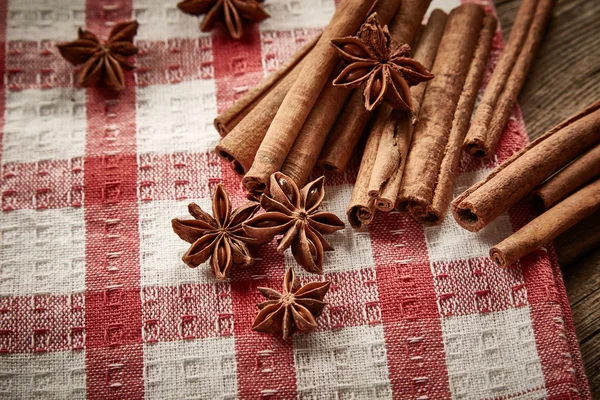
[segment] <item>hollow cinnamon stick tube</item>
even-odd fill
[[[557,0],[523,0],[520,7],[507,44],[500,58],[473,118],[471,126],[464,142],[464,149],[475,157],[484,158],[492,157],[517,98],[525,81],[533,59],[541,41],[555,4]]]
[[[243,176],[251,167],[256,154],[275,115],[284,98],[294,83],[298,78],[303,61],[300,65],[294,69],[287,75],[255,106],[243,120],[231,130],[227,136],[223,137],[216,147],[215,151],[222,158],[229,162],[231,167],[238,175]]]
[[[412,138],[413,128],[412,117],[409,112],[402,110],[394,110],[386,104],[382,104],[375,118],[383,118],[385,122],[373,171],[370,181],[368,191],[369,196],[377,198],[375,205],[377,209],[384,211],[391,211],[394,207],[405,162]],[[432,12],[416,47],[413,58],[422,64],[428,71],[432,67],[447,19],[447,14],[441,10],[437,9]],[[427,84],[421,84],[411,87],[411,91],[414,113],[418,115]]]
[[[457,107],[478,42],[485,14],[481,6],[469,2],[451,10],[432,70],[435,77],[428,85],[415,128],[398,197],[399,208],[409,210],[414,215],[418,215],[431,204],[440,171],[440,167],[447,151],[460,151],[460,147],[455,149],[447,149],[449,136]]]
[[[247,191],[255,195],[268,191],[269,176],[280,169],[300,130],[338,62],[338,57],[335,49],[330,45],[330,41],[335,38],[354,34],[366,17],[375,0],[343,0],[336,10],[329,24],[325,29],[315,47],[305,58],[300,75],[284,99],[263,140],[258,150],[251,168],[243,178],[242,182]]]
[[[255,87],[250,90],[230,107],[217,116],[214,120],[214,126],[222,137],[226,136],[233,128],[239,124],[242,119],[260,103],[269,92],[280,83],[282,79],[298,66],[301,61],[312,49],[320,38],[319,34],[298,51],[288,62],[259,82]]]
[[[469,188],[452,202],[452,212],[457,222],[466,229],[475,232],[480,230],[502,213],[529,194],[533,189],[586,150],[600,142],[600,100],[561,123],[514,155],[489,174],[487,178]]]
[[[600,180],[596,180],[560,202],[539,216],[490,250],[490,256],[495,263],[503,268],[512,264],[523,256],[543,246],[577,223],[600,209]]]
[[[533,192],[533,197],[534,203],[538,209],[543,211],[549,209],[576,190],[587,184],[600,176],[600,145],[597,145],[550,178]]]
[[[492,42],[497,26],[497,19],[490,15],[485,15],[477,46],[454,116],[443,159],[439,169],[431,202],[424,203],[412,210],[413,216],[419,221],[423,223],[440,224],[444,219],[453,196],[453,189],[459,166],[462,150],[462,145],[469,126],[470,119],[487,64]]]
[[[375,211],[375,199],[368,195],[368,186],[377,155],[380,140],[383,130],[384,119],[381,118],[375,121],[380,126],[375,126],[370,130],[370,134],[367,139],[363,153],[360,166],[347,210],[347,218],[352,228],[361,231],[372,221]]]
[[[344,88],[334,86],[330,83],[341,71],[345,63],[340,63],[330,77],[328,83],[323,90],[301,129],[281,169],[282,172],[294,180],[299,185],[303,187],[315,165],[326,139],[346,101],[352,92]],[[396,13],[400,4],[400,0],[378,1],[373,10],[377,15],[378,21],[383,25],[387,25],[392,19]]]
[[[353,151],[367,125],[371,118],[372,113],[365,109],[363,97],[363,89],[362,85],[351,94],[324,146],[322,152],[317,161],[317,166],[324,169],[338,173],[343,172],[348,164]],[[431,0],[403,0],[401,5],[389,28],[392,39],[399,43],[412,43],[421,26],[423,18]]]

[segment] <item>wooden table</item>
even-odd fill
[[[600,0],[559,0],[547,33],[535,59],[527,81],[519,97],[519,101],[530,138],[534,139],[559,122],[585,106],[600,98]],[[592,235],[600,236],[600,212],[565,233],[554,242],[562,269],[585,367],[594,399],[600,399],[600,249],[590,249],[586,243]],[[509,33],[521,0],[494,0],[505,37]]]

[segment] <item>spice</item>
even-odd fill
[[[523,0],[518,12],[506,46],[491,77],[482,99],[478,106],[464,143],[465,150],[475,157],[486,158],[492,157],[517,98],[525,81],[532,62],[541,41],[555,4],[557,0]]]
[[[172,226],[175,233],[182,239],[192,244],[181,260],[193,269],[210,258],[211,266],[215,275],[218,280],[226,279],[229,271],[233,265],[245,267],[251,264],[253,260],[247,245],[257,245],[264,242],[248,237],[242,228],[242,224],[256,213],[261,206],[256,202],[249,202],[232,212],[231,204],[223,185],[217,185],[213,194],[212,204],[213,216],[211,216],[200,208],[197,204],[191,203],[188,207],[189,213],[195,218],[190,220],[172,219]]]
[[[600,144],[596,146],[554,175],[534,191],[533,196],[534,202],[539,210],[543,211],[550,208],[578,189],[599,177],[600,175]]]
[[[277,250],[282,254],[290,246],[295,260],[308,272],[322,274],[323,252],[333,249],[322,236],[344,228],[344,224],[334,213],[317,211],[319,206],[323,200],[325,194],[324,187],[324,176],[309,183],[300,191],[293,180],[280,172],[276,172],[270,177],[271,197],[263,194],[260,200],[260,205],[268,212],[257,215],[244,223],[243,228],[247,235],[261,242],[268,241],[278,235],[283,235],[279,242]]]
[[[200,25],[200,31],[205,32],[212,30],[215,24],[219,19],[223,19],[230,36],[235,39],[240,39],[243,34],[243,21],[248,21],[257,23],[266,19],[271,16],[258,4],[263,0],[182,0],[176,6],[185,13],[193,15],[206,15]]]
[[[457,222],[466,229],[472,231],[479,231],[498,216],[527,195],[537,186],[578,156],[591,147],[600,143],[600,100],[561,123],[514,155],[489,174],[487,178],[471,187],[452,202],[452,212]]]
[[[406,157],[411,143],[414,126],[412,117],[418,115],[425,90],[427,85],[419,85],[411,88],[411,94],[414,104],[412,113],[401,110],[392,110],[389,106],[383,105],[378,111],[375,118],[384,120],[382,136],[377,152],[377,156],[368,188],[369,196],[376,198],[375,207],[383,211],[391,211],[395,205],[406,161]],[[447,13],[437,9],[432,12],[422,33],[415,52],[415,58],[428,69],[432,67],[447,19]]]
[[[460,147],[448,147],[448,141],[457,107],[474,55],[485,14],[482,6],[468,3],[455,8],[449,15],[444,34],[440,43],[436,59],[432,71],[438,77],[428,85],[413,136],[411,147],[408,154],[403,178],[398,197],[398,206],[400,210],[409,210],[414,215],[428,213],[437,184],[453,184],[439,181],[440,167],[447,152],[460,153]]]
[[[300,63],[313,48],[320,36],[320,34],[303,47],[286,63],[261,81],[255,87],[250,90],[230,107],[217,116],[214,121],[214,125],[221,137],[225,136],[235,127],[272,91],[291,73],[295,70],[300,68]],[[284,100],[282,96],[279,104]]]
[[[289,339],[297,331],[305,333],[312,331],[317,327],[316,319],[322,312],[327,303],[322,301],[330,286],[330,282],[312,282],[300,287],[296,280],[294,270],[290,267],[286,272],[283,283],[282,293],[269,288],[258,287],[259,292],[268,300],[257,305],[260,310],[253,323],[252,329],[259,332],[281,335],[285,339]]]
[[[551,241],[578,222],[600,210],[600,179],[592,183],[563,200],[513,234],[490,250],[490,256],[495,263],[502,267],[507,267],[523,256],[537,249]]]
[[[128,62],[127,58],[136,54],[139,50],[133,43],[133,38],[137,33],[138,25],[137,21],[119,22],[111,29],[108,39],[103,43],[91,32],[80,28],[78,32],[78,39],[68,43],[61,44],[57,46],[61,56],[73,65],[84,65],[79,74],[79,85],[86,87],[96,86],[102,84],[115,91],[121,91],[126,87],[124,70],[130,71],[134,69],[134,65]]]
[[[362,91],[358,89],[353,92],[336,122],[335,127],[329,136],[317,161],[317,166],[323,169],[340,173],[344,171],[359,140],[371,118],[371,112],[365,109]],[[432,0],[403,0],[400,8],[389,26],[390,35],[392,39],[399,43],[412,43],[421,26],[421,22]]]
[[[301,128],[317,100],[337,62],[336,52],[328,43],[335,37],[350,35],[357,30],[373,4],[375,0],[344,0],[336,9],[331,21],[324,31],[314,50],[305,59],[300,75],[303,79],[298,79],[287,94],[267,132],[258,150],[252,166],[242,181],[247,191],[255,195],[268,191],[269,176],[274,172],[280,170]]]
[[[316,163],[325,142],[349,96],[352,92],[343,88],[330,85],[326,85],[302,127],[281,169],[283,173],[289,176],[299,185],[303,185],[307,180]],[[402,0],[388,0],[376,2],[374,10],[382,24],[390,23]],[[341,71],[344,63],[340,61],[330,77],[331,82]]]
[[[356,88],[366,81],[363,93],[366,110],[371,111],[380,105],[384,100],[394,108],[414,111],[409,87],[434,78],[424,66],[410,57],[410,46],[406,44],[393,46],[387,26],[382,27],[378,22],[376,14],[372,14],[363,25],[356,36],[334,39],[332,43],[341,58],[348,64],[333,82],[333,85],[348,88]]]

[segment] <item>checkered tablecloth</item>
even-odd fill
[[[180,13],[173,0],[0,0],[0,67],[4,79],[0,99],[1,154],[0,363],[0,398],[43,399],[66,398],[116,399],[163,398],[210,399],[298,398],[307,399],[472,399],[513,398],[591,399],[563,283],[551,246],[527,257],[520,264],[502,271],[487,259],[488,248],[528,221],[534,212],[521,204],[476,235],[460,228],[450,216],[440,227],[423,227],[401,213],[379,214],[367,233],[356,233],[349,227],[331,236],[335,251],[324,258],[325,278],[333,282],[316,332],[285,341],[249,330],[260,298],[257,285],[280,289],[285,267],[295,264],[290,254],[277,255],[274,242],[261,250],[255,266],[233,271],[230,281],[217,283],[207,268],[190,269],[179,260],[188,246],[171,231],[170,219],[186,216],[186,205],[193,200],[208,209],[213,185],[223,181],[236,206],[245,201],[239,178],[211,151],[219,139],[211,120],[259,80],[280,65],[327,23],[335,8],[334,0],[266,0],[264,5],[272,17],[259,26],[248,27],[244,41],[232,42],[221,29],[208,35],[198,32],[199,19]],[[58,55],[55,43],[73,40],[80,25],[105,37],[115,22],[134,18],[139,21],[137,70],[127,75],[129,89],[117,96],[101,90],[77,87],[73,68]],[[464,157],[456,188],[457,193],[478,180],[528,141],[519,110],[514,111],[494,162],[483,164]],[[323,207],[343,217],[356,171],[356,166],[343,176],[328,175],[328,193]],[[503,42],[498,32],[490,64],[495,63]],[[450,10],[459,0],[440,0],[431,5]],[[296,268],[302,280],[320,279]],[[480,1],[492,12],[491,0]]]

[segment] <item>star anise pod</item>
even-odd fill
[[[189,204],[188,211],[195,219],[184,220],[178,219],[172,219],[172,226],[175,233],[182,239],[192,244],[182,258],[183,262],[189,266],[195,268],[209,259],[214,273],[217,279],[222,280],[226,278],[229,270],[234,265],[244,267],[248,266],[254,261],[247,246],[262,244],[259,240],[248,237],[242,227],[242,223],[253,216],[260,207],[259,202],[249,202],[233,211],[231,204],[223,185],[219,184],[215,189],[212,201],[213,216],[211,216],[194,203]]]
[[[260,22],[271,16],[258,4],[263,0],[182,0],[177,5],[180,10],[186,13],[194,15],[199,15],[206,14],[200,25],[200,31],[205,32],[212,30],[217,20],[222,19],[231,37],[235,39],[240,39],[243,34],[243,20],[254,22]]]
[[[349,63],[333,81],[334,86],[340,86],[348,88],[356,88],[366,81],[363,94],[366,108],[369,111],[373,110],[385,100],[395,109],[405,109],[413,112],[413,105],[409,87],[431,79],[434,77],[422,64],[410,57],[410,45],[404,44],[394,47],[387,26],[381,27],[377,20],[377,14],[372,14],[361,27],[357,36],[347,37],[332,40],[332,44],[344,61]]]
[[[127,57],[137,54],[138,49],[133,43],[133,38],[137,33],[138,25],[137,21],[118,22],[111,30],[108,39],[102,44],[95,34],[80,28],[78,32],[78,39],[74,41],[57,46],[62,57],[74,65],[84,64],[79,77],[80,85],[86,87],[95,86],[102,83],[113,90],[119,91],[125,88],[125,79],[123,70],[133,70],[134,66],[127,61]]]
[[[269,288],[258,287],[260,293],[269,300],[257,305],[260,310],[253,323],[252,329],[256,331],[281,335],[286,339],[291,337],[297,331],[308,333],[317,327],[316,319],[321,313],[326,304],[322,301],[330,286],[330,282],[312,282],[300,287],[295,278],[294,270],[290,267],[285,275],[283,283],[283,294]]]
[[[277,250],[282,252],[291,246],[293,257],[307,272],[322,274],[323,251],[334,250],[324,238],[323,234],[329,234],[344,228],[344,224],[335,214],[328,212],[319,212],[318,208],[324,197],[324,180],[323,176],[308,184],[300,191],[292,179],[280,172],[276,172],[270,176],[270,185],[271,197],[263,194],[260,199],[260,204],[267,212],[256,216],[247,221],[243,225],[244,230],[248,235],[261,241],[267,241],[278,235],[282,234]]]

